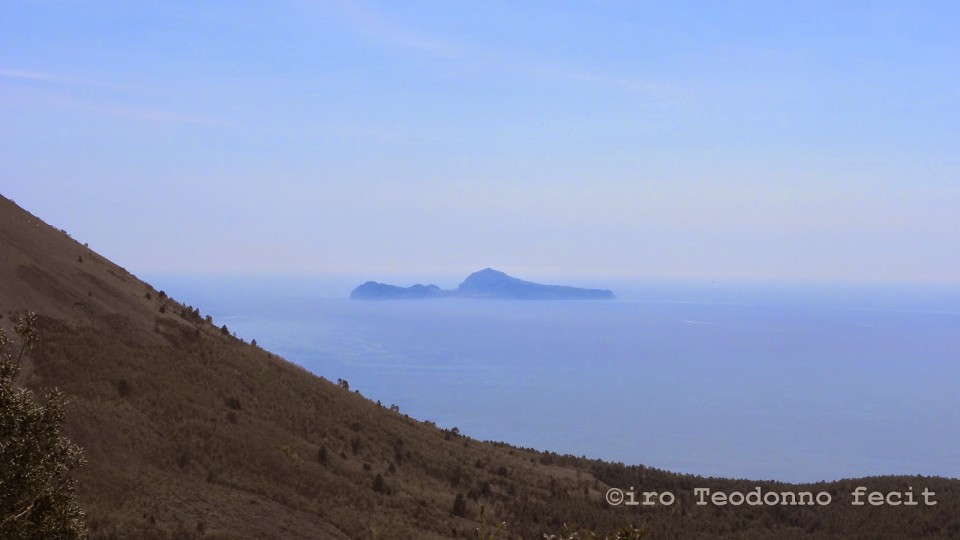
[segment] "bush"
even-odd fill
[[[129,382],[125,379],[121,379],[117,386],[118,395],[123,398],[123,397],[127,397],[130,393],[131,389]]]
[[[17,323],[16,332],[21,339],[18,352],[4,332],[0,331],[0,538],[85,538],[84,515],[75,499],[75,481],[67,474],[83,465],[82,450],[60,434],[66,402],[64,394],[56,389],[49,392],[43,405],[35,403],[32,391],[13,388],[13,380],[19,371],[21,357],[36,343],[36,320],[34,314],[28,314]]]
[[[389,490],[381,474],[377,474],[373,482],[372,488],[376,493],[386,494]]]
[[[458,493],[454,501],[452,511],[452,515],[459,517],[464,517],[466,514],[466,501],[464,496],[462,493]]]

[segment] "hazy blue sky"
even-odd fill
[[[0,6],[0,192],[135,272],[343,272],[379,275],[396,272],[461,274],[489,265],[523,275],[584,274],[646,277],[960,281],[960,4],[953,2],[643,2],[639,1],[327,2],[50,2],[4,2]]]

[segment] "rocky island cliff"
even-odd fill
[[[417,284],[410,287],[404,287],[369,281],[355,288],[349,298],[367,300],[415,299],[449,297],[468,298],[512,299],[533,300],[607,300],[616,298],[612,291],[604,289],[591,289],[557,285],[548,285],[522,280],[490,268],[486,268],[470,275],[454,290],[445,290],[435,285],[427,285]]]

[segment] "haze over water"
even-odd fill
[[[216,280],[185,277],[164,277],[150,281],[224,323],[234,332],[330,380],[347,379],[351,388],[413,417],[460,430],[471,437],[701,475],[808,481],[887,474],[918,474],[960,477],[960,432],[954,423],[960,404],[956,383],[960,378],[960,291],[957,287],[723,284],[611,283],[597,279],[583,283],[613,288],[617,301],[491,301],[455,299],[371,302],[346,300],[349,288],[337,293],[320,278]]]

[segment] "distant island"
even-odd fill
[[[604,289],[590,289],[567,286],[538,284],[512,277],[503,272],[488,268],[470,274],[455,290],[444,290],[437,286],[417,284],[410,287],[404,287],[369,281],[355,288],[350,295],[350,299],[369,300],[419,299],[448,297],[463,298],[511,299],[532,300],[607,300],[616,298],[612,291]]]

